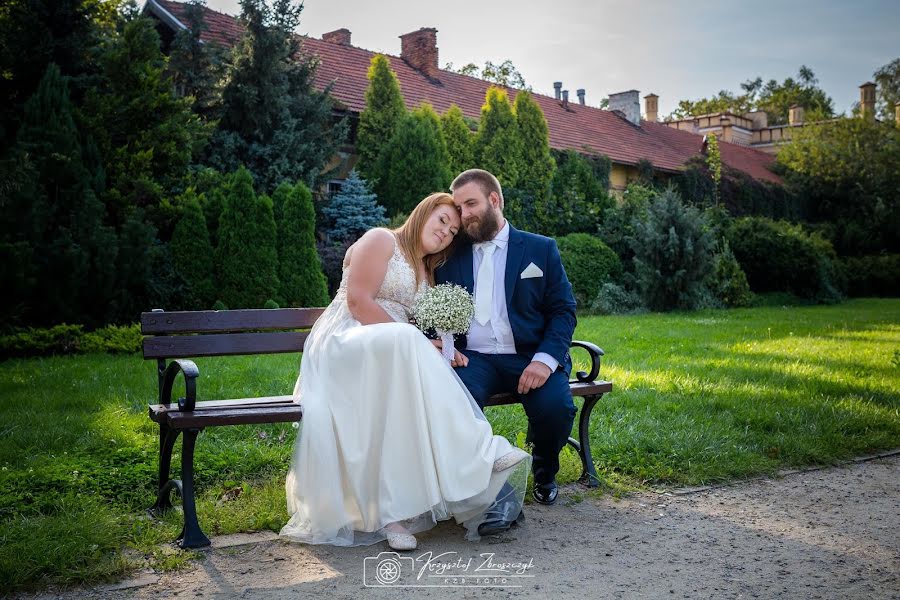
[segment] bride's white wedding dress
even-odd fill
[[[347,268],[336,296],[314,326],[306,342],[295,392],[303,406],[303,418],[286,484],[288,512],[292,515],[280,534],[307,543],[349,546],[374,543],[386,538],[385,526],[398,521],[412,533],[420,532],[451,516],[466,526],[468,539],[478,539],[477,528],[505,482],[510,482],[517,503],[513,518],[522,506],[530,459],[495,474],[494,461],[515,449],[504,437],[492,435],[492,428],[452,368],[428,340],[407,318],[417,292],[425,289],[424,281],[416,290],[415,273],[396,245],[376,301],[396,322],[363,326],[350,314],[346,300]]]

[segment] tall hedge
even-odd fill
[[[377,55],[372,58],[368,72],[369,85],[365,93],[366,106],[359,118],[356,146],[359,157],[358,169],[366,180],[381,179],[379,158],[407,113],[396,74],[391,69],[389,60],[383,55]]]
[[[267,300],[275,297],[279,290],[276,232],[271,200],[267,197],[258,197],[254,192],[252,176],[248,170],[242,167],[234,174],[220,219],[217,255],[219,290],[219,297],[230,309],[243,308],[261,308]]]
[[[187,284],[189,288],[188,296],[191,309],[209,309],[215,300],[214,273],[215,269],[213,248],[210,242],[206,221],[194,188],[189,188],[179,199],[181,215],[175,227],[171,242],[171,247],[173,262],[176,272]]]
[[[315,214],[311,191],[301,181],[291,188],[281,207],[278,234],[279,275],[281,287],[282,306],[314,307],[327,305],[329,300],[326,280],[316,248],[315,231]]]

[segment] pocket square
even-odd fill
[[[543,276],[543,273],[539,267],[531,262],[521,274],[520,277],[521,279],[541,277]]]

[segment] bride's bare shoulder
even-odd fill
[[[368,231],[348,249],[345,256],[344,265],[349,265],[354,254],[375,258],[376,257],[388,260],[393,253],[395,245],[395,238],[393,232],[387,229],[381,228],[375,228]]]

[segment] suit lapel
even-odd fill
[[[505,278],[505,288],[507,308],[509,310],[511,300],[520,271],[520,268],[525,249],[525,237],[516,229],[510,225],[509,243],[508,245]]]
[[[465,244],[457,253],[458,267],[460,276],[459,280],[470,294],[474,294],[473,252],[473,246],[470,244]]]

